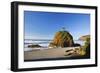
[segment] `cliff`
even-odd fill
[[[87,38],[90,38],[90,35],[83,35],[85,36],[81,36],[79,39],[79,40],[86,41]]]

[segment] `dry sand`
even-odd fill
[[[40,50],[26,51],[24,53],[24,60],[31,60],[40,59],[53,58],[59,58],[66,57],[65,54],[66,56],[66,52],[64,51],[71,49],[80,48],[78,47],[69,47],[65,48],[52,48]]]

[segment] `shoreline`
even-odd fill
[[[60,58],[69,57],[65,55],[67,54],[66,51],[67,50],[71,50],[72,48],[72,50],[76,48],[81,48],[79,47],[69,47],[65,48],[52,48],[39,50],[25,51],[24,52],[24,60],[31,60],[40,59],[53,58]]]

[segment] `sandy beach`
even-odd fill
[[[67,54],[66,51],[66,50],[75,49],[76,48],[80,48],[78,47],[68,47],[66,48],[53,48],[38,50],[40,49],[36,50],[28,51],[24,51],[24,60],[31,60],[40,59],[53,58],[57,58],[70,57],[65,55]]]

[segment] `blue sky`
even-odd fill
[[[65,26],[65,30],[70,32],[74,39],[76,40],[81,36],[90,34],[90,15],[88,14],[71,13],[66,13],[50,12],[40,12],[28,11],[24,11],[24,28],[25,26],[24,30],[25,38],[28,39],[53,39],[54,36],[56,32],[61,30],[63,26],[64,28]]]

